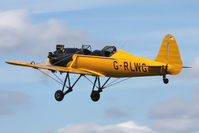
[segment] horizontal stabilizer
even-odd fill
[[[184,66],[181,68],[193,68],[189,66],[188,66]]]

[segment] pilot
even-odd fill
[[[108,57],[112,56],[116,51],[116,48],[112,46],[109,46],[109,48],[108,46],[104,52],[104,55]]]
[[[65,51],[65,49],[63,48],[61,50],[63,54]]]

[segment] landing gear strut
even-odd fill
[[[167,71],[168,67],[168,63],[167,65],[162,67],[163,71],[163,80],[164,84],[168,84],[169,82],[168,78],[166,78]]]
[[[168,84],[169,81],[167,77],[166,79],[166,75],[163,75],[163,80],[164,84]]]
[[[92,91],[90,96],[92,101],[97,102],[100,98],[100,94],[109,80],[110,80],[110,77],[108,78],[102,86],[101,85],[99,76],[96,76],[95,81],[94,80]],[[99,90],[95,90],[95,87],[99,88],[97,89]],[[98,81],[98,86],[96,86],[96,84]]]
[[[62,101],[65,95],[72,91],[72,89],[82,76],[81,74],[75,82],[74,82],[72,86],[71,85],[69,74],[68,72],[66,75],[66,78],[65,78],[62,90],[58,90],[56,91],[54,96],[57,101]],[[64,91],[65,89],[65,87],[69,89],[66,91]],[[66,84],[67,80],[68,82],[68,87]]]

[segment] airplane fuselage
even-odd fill
[[[100,75],[108,77],[131,77],[146,76],[150,76],[163,75],[165,71],[162,67],[158,67],[161,66],[166,66],[166,64],[158,62],[144,58],[132,55],[122,50],[117,50],[119,51],[112,56],[110,57],[88,56],[90,55],[74,55],[73,60],[75,61],[68,64],[70,65],[67,66],[71,66],[73,68],[78,68],[82,70],[89,70],[89,71],[97,74]],[[149,67],[152,66],[154,67]]]

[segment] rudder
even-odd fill
[[[163,40],[161,47],[157,56],[155,60],[156,61],[163,63],[164,63],[168,66],[167,73],[172,74],[177,74],[181,71],[182,67],[182,62],[180,54],[177,43],[173,35],[171,34],[167,34]]]

